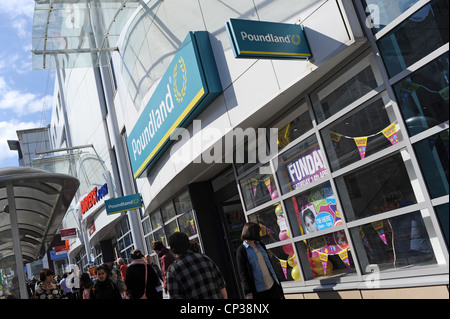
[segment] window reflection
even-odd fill
[[[449,120],[449,54],[446,53],[423,67],[404,79],[393,87],[407,127],[408,131],[411,136],[415,135],[437,125]]]
[[[347,221],[358,219],[382,213],[402,207],[411,205],[417,202],[411,183],[411,179],[405,166],[405,162],[400,152],[394,155],[357,170],[337,179],[336,183]],[[410,156],[403,150],[405,158]]]
[[[378,41],[378,46],[388,72],[391,77],[397,74],[448,42],[449,40],[449,0],[434,0],[423,7]]]
[[[353,238],[358,241],[358,244],[364,247],[365,256],[359,255],[363,268],[370,272],[365,266],[371,264],[376,264],[381,270],[424,264],[432,264],[436,262],[429,237],[420,211],[412,213],[366,224],[350,230]]]
[[[435,198],[449,194],[449,131],[448,129],[432,136],[413,145],[420,166],[426,182],[426,184],[432,198]]]
[[[373,55],[369,55],[357,62],[351,63],[344,71],[333,77],[322,85],[310,95],[312,99],[314,111],[319,124],[331,116],[335,114],[377,87],[382,83],[382,80]]]

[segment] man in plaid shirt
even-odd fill
[[[224,279],[217,265],[206,255],[189,251],[190,243],[186,233],[177,232],[169,237],[169,241],[170,249],[177,257],[167,270],[167,283],[170,299],[227,299],[227,293]]]

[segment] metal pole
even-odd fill
[[[9,182],[6,186],[9,210],[11,226],[11,230],[13,243],[13,247],[15,259],[16,267],[16,273],[18,277],[19,286],[21,299],[28,299],[28,292],[26,284],[23,259],[20,241],[18,224],[14,191],[13,184]]]

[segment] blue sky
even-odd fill
[[[54,71],[32,70],[32,29],[34,6],[34,0],[0,0],[0,132],[0,167],[13,166],[18,166],[18,152],[10,150],[6,141],[11,139],[17,140],[16,130],[43,127],[50,123],[51,105],[53,101],[54,77]]]

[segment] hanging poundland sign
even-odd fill
[[[170,144],[170,135],[177,127],[187,127],[192,121],[197,116],[222,92],[222,88],[210,43],[208,32],[203,31],[190,32],[182,44],[136,123],[127,139],[127,145],[134,177],[138,177],[152,167]]]
[[[308,59],[312,57],[303,29],[302,25],[256,21],[252,20],[231,19],[226,24],[227,29],[232,46],[234,54],[236,58],[257,58],[280,59]]]
[[[131,210],[135,209],[140,208],[143,206],[141,194],[137,193],[138,194],[134,194],[117,198],[106,200],[105,203],[107,214],[108,215],[110,215]]]

